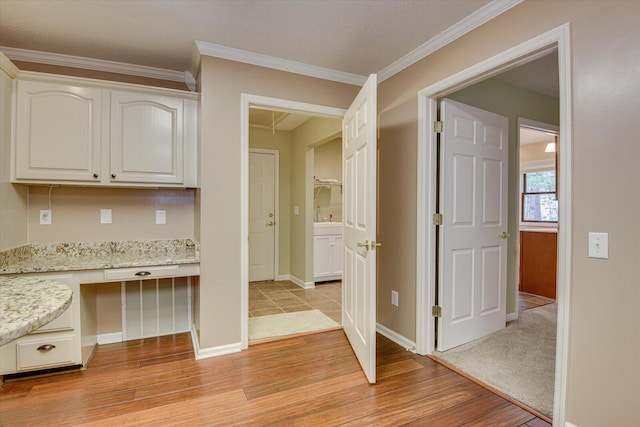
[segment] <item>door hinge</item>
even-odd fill
[[[441,306],[432,306],[432,316],[435,317],[439,318],[442,317],[442,310]]]
[[[434,132],[437,133],[442,133],[443,131],[443,127],[444,125],[442,121],[435,121],[434,124]]]
[[[443,225],[443,214],[439,213],[435,213],[434,215],[433,213],[433,224],[436,225]]]

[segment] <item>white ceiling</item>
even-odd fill
[[[5,47],[16,48],[133,64],[183,72],[192,70],[193,47],[196,40],[362,76],[378,72],[430,41],[437,39],[447,42],[520,2],[521,0],[230,0],[28,0],[0,0],[0,44]]]

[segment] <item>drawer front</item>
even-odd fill
[[[46,339],[43,335],[43,340],[20,342],[16,345],[17,357],[17,371],[21,371],[32,370],[57,366],[61,366],[73,364],[73,336],[65,338]]]
[[[104,271],[105,281],[121,281],[138,280],[151,279],[176,276],[179,271],[179,265],[171,265],[169,266],[139,267],[134,268],[112,269],[106,270]]]
[[[30,333],[35,334],[44,332],[48,332],[58,330],[73,330],[73,306],[71,306],[66,310],[54,320]]]

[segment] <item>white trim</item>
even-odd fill
[[[521,162],[519,170],[521,175],[524,172],[530,172],[534,171],[547,170],[550,168],[555,168],[555,161],[552,157],[548,159],[534,160],[526,162]]]
[[[315,282],[306,282],[296,276],[292,275],[289,275],[289,279],[290,281],[304,289],[311,289],[315,288]]]
[[[97,343],[101,345],[106,344],[118,343],[123,342],[123,333],[121,332],[116,332],[112,333],[102,334],[97,335]]]
[[[276,282],[277,281],[291,281],[290,274],[280,274],[275,277]]]
[[[505,321],[508,322],[513,321],[518,319],[518,315],[517,306],[516,307],[516,311],[512,313],[508,313],[505,318]]]
[[[558,237],[558,269],[557,286],[558,316],[554,407],[554,421],[563,426],[566,416],[566,408],[570,305],[572,237],[572,152],[570,42],[570,24],[565,24],[489,58],[444,79],[418,92],[418,198],[417,202],[418,220],[418,232],[416,253],[418,310],[416,332],[418,353],[433,353],[433,342],[434,322],[432,317],[427,315],[435,289],[433,267],[435,231],[430,224],[430,214],[434,205],[435,161],[434,154],[436,139],[430,124],[436,118],[437,98],[492,76],[513,66],[530,60],[541,53],[557,47],[559,64],[560,86],[560,139],[563,143],[559,145],[559,202],[561,206],[559,221],[561,225]]]
[[[249,153],[266,154],[273,155],[275,164],[274,175],[274,219],[274,259],[273,271],[274,273],[273,278],[275,281],[279,274],[279,239],[280,233],[279,206],[280,201],[279,188],[280,182],[279,178],[280,158],[280,154],[279,150],[269,149],[251,148],[250,146]]]
[[[475,12],[459,21],[455,24],[384,68],[378,72],[378,82],[380,83],[421,60],[441,48],[466,34],[494,18],[519,4],[525,0],[494,0]]]
[[[195,45],[198,53],[194,55],[192,67],[192,73],[199,68],[199,63],[202,55],[225,59],[259,66],[292,73],[343,83],[359,86],[362,86],[366,80],[366,76],[358,75],[303,63],[225,46],[196,40]]]
[[[8,58],[13,60],[77,68],[138,76],[157,79],[181,82],[185,82],[185,76],[184,72],[119,62],[102,60],[76,56],[38,51],[1,46],[0,49]]]
[[[248,348],[248,306],[249,302],[248,293],[248,210],[249,193],[248,184],[249,137],[249,106],[261,106],[265,107],[328,117],[343,117],[346,110],[338,108],[274,98],[242,93],[240,98],[240,128],[241,138],[240,145],[241,161],[240,174],[241,192],[240,197],[241,203],[240,262],[241,310],[240,309],[241,334],[240,348],[243,350]],[[305,288],[316,286],[313,282],[306,283],[290,273],[289,280]]]
[[[565,422],[565,427],[578,427],[577,425],[572,423],[568,421]]]
[[[19,69],[13,64],[9,58],[0,51],[0,70],[4,71],[7,74],[12,78],[14,78],[17,76]]]
[[[197,360],[220,356],[228,354],[235,353],[241,351],[241,343],[236,343],[213,347],[207,348],[204,349],[200,348],[196,330],[193,324],[190,332],[196,361]]]
[[[412,341],[379,323],[376,323],[376,332],[392,341],[402,347],[406,350],[415,352],[416,344]]]

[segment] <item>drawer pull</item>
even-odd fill
[[[55,345],[49,344],[44,344],[46,345],[42,345],[37,348],[38,351],[48,351],[53,349],[56,348]]]
[[[148,271],[140,271],[136,273],[135,272],[135,276],[148,276],[152,274]]]

